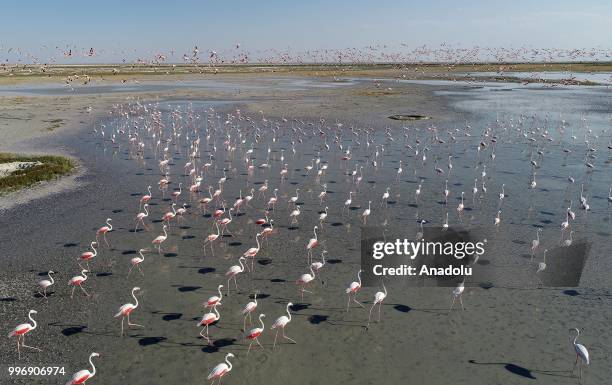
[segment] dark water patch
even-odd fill
[[[77,326],[73,326],[65,328],[60,332],[64,335],[68,337],[74,335],[82,333],[88,327],[85,325],[79,325]]]
[[[578,291],[574,290],[564,290],[562,293],[569,296],[578,296],[580,295]]]
[[[204,275],[206,274],[215,272],[216,270],[215,268],[207,267],[203,268],[200,268],[198,271],[199,274],[203,274]]]
[[[97,273],[96,276],[99,277],[106,277],[111,276],[114,274],[110,272],[103,272],[101,273]]]
[[[284,279],[276,278],[274,279],[270,279],[270,282],[275,283],[283,283],[287,281]]]
[[[167,253],[163,253],[164,257],[169,258],[173,258],[178,256],[178,254],[176,253],[169,252]]]
[[[264,266],[268,265],[272,263],[272,259],[261,259],[257,261],[257,263]]]
[[[144,346],[156,345],[168,339],[165,337],[145,337],[140,339],[139,340],[139,345]]]
[[[325,261],[328,263],[331,264],[337,264],[342,263],[342,260],[338,259],[330,259]]]
[[[178,291],[183,292],[192,292],[202,288],[201,286],[179,286],[178,289]]]
[[[311,323],[317,325],[328,320],[329,316],[323,315],[312,315],[307,318],[307,320]]]

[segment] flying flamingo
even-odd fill
[[[86,261],[87,268],[89,271],[89,260],[93,259],[97,255],[97,251],[94,246],[95,245],[97,245],[97,242],[91,242],[90,246],[94,252],[88,251],[81,254],[80,259]]]
[[[167,238],[167,233],[166,229],[167,227],[164,223],[163,228],[164,235],[160,235],[153,240],[152,243],[152,244],[157,245],[159,255],[160,253],[161,255],[161,245]]]
[[[230,285],[230,281],[233,277],[234,283],[235,281],[236,290],[238,291],[236,276],[241,273],[244,272],[245,268],[242,261],[246,261],[245,257],[240,257],[239,260],[239,267],[238,265],[234,265],[229,268],[225,275],[228,279],[227,287],[228,289],[228,294],[229,296]]]
[[[144,257],[143,252],[148,251],[147,249],[140,249],[139,251],[140,257],[134,257],[130,260],[131,266],[128,273],[127,278],[129,278],[131,272],[134,267],[137,267],[143,277],[145,275],[144,274],[140,266],[141,263],[144,262]]]
[[[580,334],[580,330],[576,328],[570,329],[570,333],[574,331],[577,333],[575,339],[574,337],[573,343],[574,349],[576,353],[576,360],[574,365],[572,369],[572,375],[578,362],[580,358],[580,364],[579,366],[580,370],[579,377],[581,380],[582,372],[582,365],[586,363],[587,367],[590,363],[589,353],[587,349],[584,345],[576,343]]]
[[[204,256],[205,254],[206,247],[209,243],[211,250],[213,258],[214,256],[213,242],[219,238],[220,234],[220,230],[219,226],[218,221],[214,221],[217,229],[217,233],[216,234],[212,233],[208,235],[204,243]]]
[[[209,345],[211,342],[209,336],[209,326],[220,319],[220,314],[217,309],[217,306],[223,305],[221,302],[217,302],[213,307],[214,312],[210,312],[203,315],[202,319],[198,322],[196,326],[203,327],[199,334],[208,341]],[[204,331],[206,331],[206,335],[203,334]]]
[[[218,384],[220,384],[221,378],[232,370],[232,365],[228,358],[234,357],[234,354],[228,353],[225,358],[225,363],[221,363],[217,365],[212,369],[207,378],[208,380],[212,380],[211,385],[218,379]]]
[[[288,316],[282,316],[276,319],[271,328],[273,329],[277,329],[276,332],[274,341],[273,350],[275,349],[276,339],[277,341],[278,333],[279,329],[282,329],[282,337],[291,341],[296,344],[298,343],[291,338],[285,335],[285,328],[288,323],[291,322],[291,314],[289,310],[290,307],[293,306],[293,303],[289,302],[286,307],[286,311]]]
[[[96,373],[96,369],[92,361],[92,357],[97,357],[101,356],[95,352],[89,356],[89,362],[92,368],[91,373],[88,369],[81,370],[74,374],[70,380],[65,385],[79,385],[83,384],[88,380],[94,377]]]
[[[221,289],[223,288],[223,285],[219,285],[218,288],[218,290],[219,296],[211,296],[204,305],[206,307],[212,307],[220,302],[223,296],[222,293]]]
[[[361,280],[361,276],[362,270],[360,269],[358,273],[358,282],[352,282],[349,286],[345,291],[348,295],[347,308],[347,312],[349,311],[350,305],[351,295],[353,295],[353,301],[363,308],[364,308],[363,304],[360,303],[356,298],[356,296],[358,292],[361,288],[362,281]]]
[[[254,269],[254,260],[260,249],[260,245],[259,238],[261,235],[261,233],[257,233],[256,236],[257,247],[253,247],[247,250],[243,255],[243,257],[247,258],[251,258],[251,270],[253,273]]]
[[[113,227],[110,223],[112,220],[111,218],[107,218],[106,222],[106,226],[104,226],[98,229],[96,233],[96,241],[100,242],[99,241],[99,236],[102,235],[108,247],[109,246],[110,246],[108,242],[106,237],[106,233],[112,231]]]
[[[244,317],[243,322],[243,329],[245,332],[246,328],[246,319],[248,316],[249,320],[251,326],[252,323],[251,314],[257,307],[258,306],[257,299],[258,292],[255,292],[254,297],[254,301],[251,301],[247,303],[244,307],[241,312]]]
[[[296,285],[300,286],[300,290],[302,299],[303,301],[304,292],[306,292],[313,293],[310,291],[305,289],[308,284],[315,279],[315,275],[312,264],[311,266],[310,264],[310,270],[312,274],[307,274],[309,273],[302,274],[296,281]]]
[[[37,322],[32,318],[32,314],[37,314],[37,310],[30,310],[28,314],[28,318],[32,321],[32,324],[27,323],[21,324],[15,327],[8,335],[9,339],[10,338],[17,335],[17,348],[19,360],[21,358],[20,353],[20,347],[28,348],[39,351],[43,351],[40,349],[35,347],[29,346],[24,343],[25,334],[37,328]]]
[[[73,286],[71,294],[71,299],[73,298],[74,292],[77,286],[87,295],[85,296],[89,296],[88,292],[86,291],[82,285],[87,279],[88,278],[86,274],[90,271],[88,270],[84,269],[81,271],[81,275],[78,275],[71,278],[68,284],[71,286]]]
[[[265,314],[260,314],[259,316],[259,320],[261,324],[261,328],[254,328],[247,332],[245,336],[247,339],[251,340],[247,353],[247,356],[249,353],[253,342],[256,342],[261,348],[265,350],[263,346],[259,341],[258,338],[263,332],[265,327],[262,318],[265,317]]]
[[[49,280],[45,279],[38,282],[39,290],[39,294],[43,296],[45,298],[47,298],[47,294],[46,292],[48,288],[54,284],[54,280],[52,276],[50,275],[54,274],[54,271],[49,271],[47,274],[49,278]],[[44,290],[41,294],[40,290]]]
[[[135,216],[135,221],[136,223],[134,232],[137,232],[139,223],[142,223],[143,226],[147,231],[148,229],[144,221],[144,219],[148,217],[149,215],[148,209],[148,205],[146,202],[143,207],[144,211],[137,214],[136,218]]]
[[[138,300],[135,294],[137,291],[141,291],[139,287],[134,287],[131,292],[132,296],[135,300],[135,304],[127,303],[121,306],[118,311],[114,316],[116,318],[120,316],[122,317],[121,322],[121,336],[125,335],[124,334],[124,320],[127,316],[128,327],[131,326],[145,327],[141,325],[130,322],[130,316],[131,312],[135,310],[139,305]]]
[[[384,292],[379,291],[375,294],[374,301],[371,307],[369,314],[367,327],[369,327],[371,316],[373,310],[376,305],[379,305],[378,316],[378,322],[380,322],[381,316],[381,311],[382,303],[387,296],[387,290],[384,284],[384,282],[382,282],[382,287],[383,285]]]

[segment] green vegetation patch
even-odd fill
[[[37,162],[41,163],[25,168],[15,170],[8,175],[0,178],[0,194],[27,187],[42,181],[51,180],[70,173],[76,166],[75,162],[68,158],[60,156],[33,156],[4,153],[0,153],[0,165],[15,162]]]

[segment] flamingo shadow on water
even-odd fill
[[[513,363],[493,362],[478,362],[475,360],[468,360],[469,363],[477,365],[494,365],[503,366],[505,370],[515,375],[525,378],[534,380],[537,379],[534,374],[539,374],[558,377],[573,378],[570,370],[543,370],[529,369],[518,365]],[[567,375],[563,375],[562,373],[567,373]]]

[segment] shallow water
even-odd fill
[[[610,211],[606,197],[610,181],[608,139],[610,106],[603,91],[590,88],[554,90],[526,89],[505,85],[510,92],[435,83],[438,97],[447,99],[468,121],[376,122],[370,137],[375,143],[368,146],[363,122],[353,122],[348,114],[342,128],[323,128],[328,140],[320,136],[317,117],[270,117],[224,123],[246,103],[170,100],[147,106],[148,112],[132,106],[128,115],[106,117],[95,122],[96,135],[90,127],[57,139],[80,158],[88,169],[83,189],[33,203],[3,217],[2,254],[10,270],[38,272],[52,267],[67,278],[79,272],[75,260],[107,217],[112,217],[115,228],[109,235],[111,248],[102,247],[88,285],[93,298],[70,300],[60,287],[40,313],[47,357],[70,364],[70,370],[80,369],[90,349],[102,350],[97,381],[128,384],[199,383],[227,352],[237,353],[234,370],[223,383],[336,383],[369,384],[427,378],[430,384],[479,383],[576,383],[566,370],[574,363],[566,328],[580,326],[594,358],[587,379],[601,384],[610,376],[607,325],[610,317],[609,286]],[[464,297],[467,311],[448,314],[451,297],[449,288],[393,288],[383,310],[383,322],[365,330],[368,312],[355,307],[347,314],[344,288],[358,277],[361,214],[371,199],[373,208],[367,224],[388,227],[388,236],[415,237],[420,219],[428,227],[441,225],[448,210],[450,226],[477,227],[493,246],[477,265],[494,272],[488,282],[471,282]],[[204,311],[201,303],[216,292],[217,284],[227,284],[224,273],[246,249],[255,245],[255,223],[275,187],[280,201],[270,215],[277,231],[264,246],[255,264],[255,274],[239,277],[240,290],[223,299],[221,322],[211,328],[212,346],[198,337],[195,324]],[[571,223],[575,239],[592,245],[579,288],[544,288],[535,270],[545,248],[559,248],[560,227],[571,199],[578,218]],[[197,210],[197,198],[207,196],[207,185],[215,189],[225,167],[227,177],[222,194],[228,205],[269,179],[267,198],[255,198],[245,214],[234,216],[229,228],[232,234],[215,245],[215,257],[202,255],[202,240],[213,231],[211,219]],[[286,303],[292,300],[294,318],[286,334],[298,341],[297,345],[282,344],[272,351],[273,334],[267,328],[262,341],[267,351],[246,351],[249,345],[241,338],[242,320],[238,313],[254,290],[260,290],[260,311],[266,313],[266,328],[283,313]],[[162,253],[146,253],[145,277],[135,273],[126,281],[129,259],[161,232],[161,215],[170,209],[169,192],[178,190],[178,182],[184,182],[180,201],[188,204],[189,215],[177,226],[173,226]],[[330,213],[318,236],[329,255],[321,279],[302,300],[293,282],[307,270],[305,246],[326,205]],[[190,200],[184,172],[195,126],[201,138],[199,168],[214,154],[215,166],[204,175],[202,193]],[[165,142],[159,145],[144,129],[153,125],[150,112],[160,110],[169,144],[171,183],[164,199],[156,187],[161,175],[158,165]],[[134,312],[134,321],[147,326],[120,338],[118,321],[112,317],[119,305],[132,300],[128,292],[134,284],[143,287],[142,307]],[[148,184],[154,186],[149,220],[152,230],[134,232],[133,218]],[[587,174],[583,159],[586,151],[583,136],[591,128],[590,143],[597,148],[594,171]],[[290,224],[288,200],[299,186],[301,213],[297,224]],[[131,156],[128,135],[137,132],[145,145],[144,160]],[[541,246],[534,263],[530,261],[530,245],[537,228],[543,228]],[[329,167],[320,178],[304,169],[318,158]],[[505,187],[500,228],[493,226],[503,183]],[[580,184],[584,184],[591,211],[579,210]],[[244,156],[253,143],[254,173],[247,172]],[[531,160],[537,160],[537,189],[529,190],[532,174]],[[4,315],[24,306],[20,302],[3,301]],[[364,288],[359,297],[368,306],[376,288]],[[232,152],[225,151],[226,129],[238,148]],[[460,216],[455,209],[464,190],[466,210]],[[342,211],[350,190],[356,192],[350,210]],[[390,186],[389,208],[381,207],[381,197]],[[288,163],[288,179],[281,184],[279,172]],[[442,194],[448,178],[450,191],[448,207]],[[486,165],[486,194],[482,194],[482,172]],[[321,204],[318,197],[325,182],[327,195]],[[48,266],[42,266],[36,258],[48,255]],[[475,151],[481,140],[488,142],[484,151]],[[390,126],[394,141],[387,140],[385,128]],[[341,160],[346,149],[350,149],[351,161]],[[476,177],[479,192],[473,197],[472,186]],[[396,182],[400,159],[404,172]],[[447,166],[449,153],[453,155],[450,175]],[[569,186],[567,176],[571,173],[577,182]],[[415,192],[420,182],[423,190],[417,200]],[[443,143],[435,142],[433,126]],[[548,255],[551,268],[555,263],[553,253]],[[360,182],[350,174],[356,169]],[[438,176],[435,166],[445,170]],[[354,135],[349,128],[362,129]],[[573,151],[564,156],[563,147]],[[259,168],[265,161],[271,168]]]

